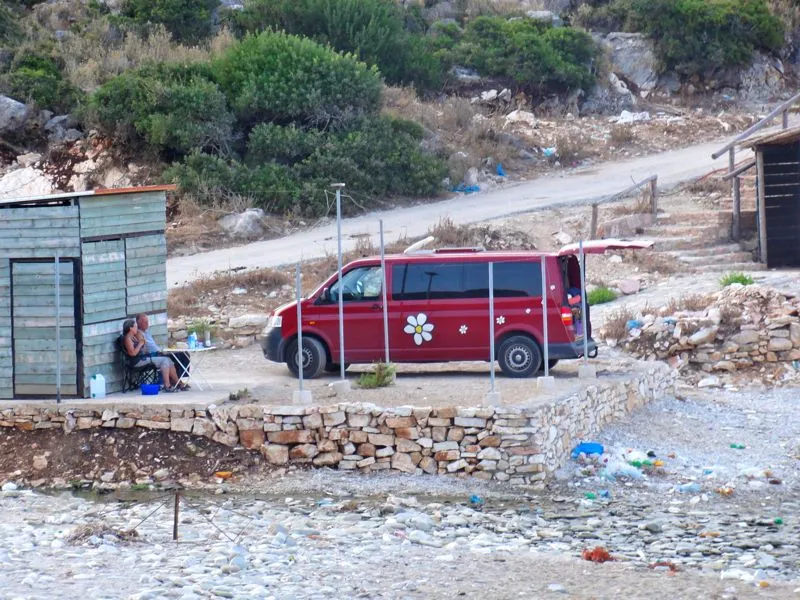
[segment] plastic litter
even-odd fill
[[[694,482],[690,482],[677,486],[677,490],[681,493],[697,493],[703,490],[699,483]]]
[[[777,525],[782,525],[784,522],[782,518],[778,517],[776,517],[773,521],[774,524]]]
[[[629,331],[633,329],[640,329],[643,327],[644,323],[640,320],[636,319],[633,319],[626,322],[626,329]]]
[[[557,151],[555,147],[550,147],[548,148],[543,148],[542,151],[545,157],[550,158],[556,155],[556,151]]]
[[[584,454],[588,455],[592,454],[596,454],[600,455],[604,453],[604,447],[602,444],[593,442],[586,442],[579,444],[572,450],[571,455],[573,459],[577,458],[580,454]]]
[[[609,490],[601,490],[600,492],[600,496],[604,498],[610,498],[611,496]]]
[[[597,499],[597,494],[596,494],[592,492],[586,492],[584,495],[585,498],[590,500],[594,500]]]
[[[606,548],[601,546],[598,546],[593,549],[584,549],[582,553],[582,559],[593,562],[602,563],[615,560],[610,554]]]
[[[506,175],[502,163],[498,163],[496,170],[497,175],[503,177],[507,176]]]
[[[470,496],[469,501],[471,505],[476,506],[481,506],[485,504],[485,503],[484,499],[477,495],[474,494]]]
[[[745,449],[746,447],[746,445],[739,443],[732,443],[731,445],[730,443],[730,448],[735,449]]]
[[[631,465],[618,460],[614,460],[609,462],[606,467],[601,473],[601,477],[610,481],[615,481],[617,477],[628,477],[632,479],[642,479],[643,475],[639,469]]]

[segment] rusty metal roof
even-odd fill
[[[3,199],[0,199],[0,205],[26,203],[47,202],[51,200],[56,200],[92,196],[98,196],[123,195],[125,194],[155,192],[161,191],[168,192],[176,190],[176,185],[172,184],[167,184],[163,185],[156,185],[136,187],[116,188],[101,189],[77,192],[69,192]]]

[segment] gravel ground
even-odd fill
[[[607,430],[598,438],[608,449],[604,468],[614,470],[614,457],[631,449],[652,450],[665,465],[636,480],[620,476],[610,482],[590,460],[569,464],[547,491],[537,492],[446,477],[360,476],[327,471],[303,472],[248,483],[246,490],[221,485],[217,494],[191,494],[181,505],[180,542],[172,543],[172,496],[113,495],[97,499],[7,491],[3,493],[4,518],[0,528],[0,599],[27,599],[86,596],[105,599],[208,598],[594,598],[800,598],[798,461],[800,425],[793,417],[800,403],[796,389],[767,392],[728,392],[656,402]],[[605,546],[616,561],[597,564],[580,559],[583,549]],[[700,491],[683,493],[677,490],[684,484],[698,483]],[[135,527],[139,535],[128,542],[119,533]],[[734,490],[728,497],[714,491],[725,486]]]

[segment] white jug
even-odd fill
[[[90,379],[90,397],[94,399],[101,399],[106,397],[106,385],[105,378],[102,374],[98,374],[93,375]]]

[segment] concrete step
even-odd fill
[[[692,236],[697,237],[702,237],[707,244],[720,238],[720,232],[729,230],[729,227],[722,225],[715,224],[705,225],[698,225],[691,223],[680,225],[662,225],[647,227],[643,229],[643,236],[657,236],[660,234],[664,236],[676,236],[680,235],[686,237]]]
[[[708,240],[700,237],[686,236],[648,236],[645,238],[655,242],[654,249],[659,252],[664,251],[672,251],[698,249],[705,248],[708,244]]]
[[[678,258],[682,256],[694,256],[696,257],[711,256],[741,252],[742,250],[739,244],[735,243],[729,243],[706,247],[700,247],[681,250],[665,250],[664,252]]]
[[[693,265],[725,265],[742,263],[746,263],[753,260],[752,253],[741,251],[739,252],[715,255],[697,256],[687,255],[679,256],[678,259],[681,262]]]
[[[739,262],[741,263],[717,264],[698,265],[694,267],[695,272],[723,273],[733,271],[740,271],[744,272],[753,271],[762,271],[768,269],[765,264],[753,262]]]
[[[667,225],[708,225],[725,224],[730,222],[732,218],[730,212],[718,210],[706,210],[702,211],[692,211],[684,212],[662,213],[657,216],[656,226]]]

